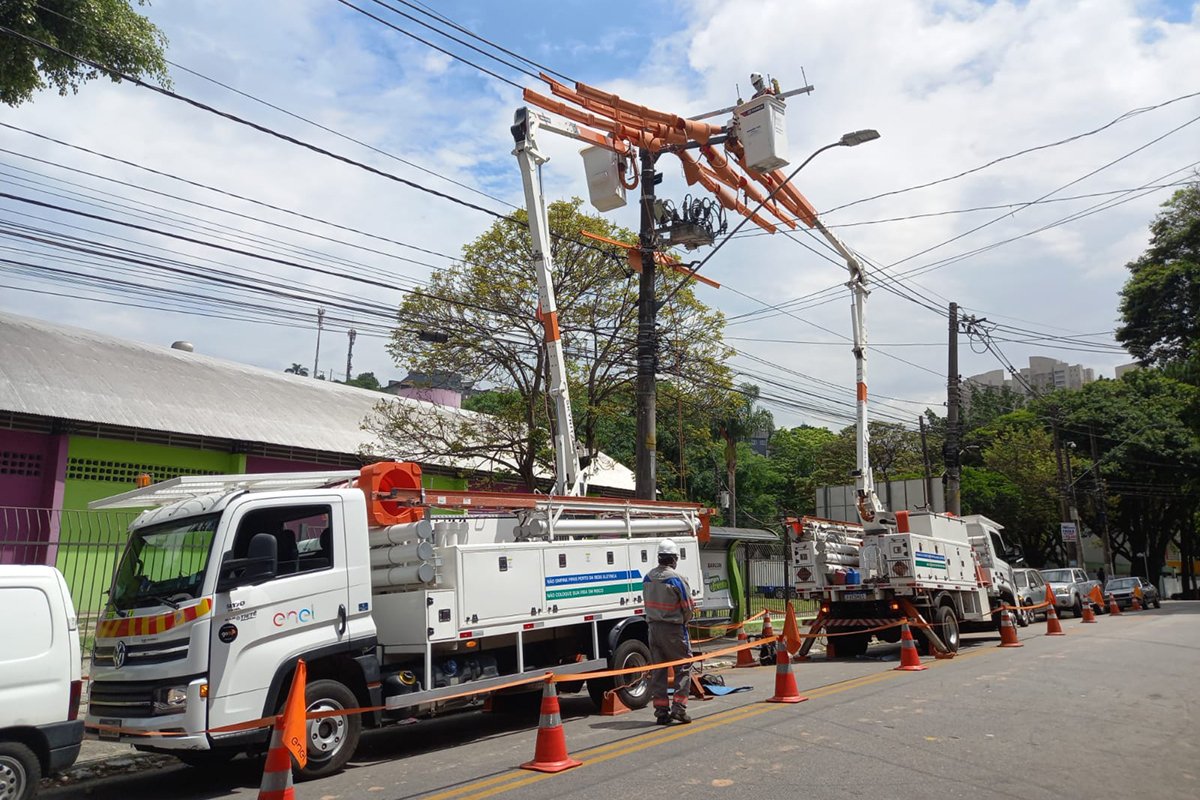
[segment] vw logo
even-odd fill
[[[115,646],[114,653],[114,669],[120,669],[125,665],[127,654],[127,650],[125,642],[119,639]]]

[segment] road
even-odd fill
[[[1160,610],[1100,618],[1095,626],[1064,619],[1065,637],[1045,637],[1043,624],[1019,630],[1024,648],[1000,649],[993,634],[965,634],[962,653],[951,661],[924,660],[930,669],[920,672],[896,672],[897,647],[874,644],[866,659],[795,664],[798,685],[809,701],[794,705],[764,704],[773,687],[773,668],[725,671],[728,685],[752,685],[753,690],[692,705],[693,724],[655,727],[648,710],[611,718],[592,715],[586,696],[564,696],[565,737],[571,752],[584,766],[551,776],[514,769],[533,755],[536,705],[506,714],[470,713],[367,734],[359,756],[344,773],[296,787],[299,800],[374,798],[381,800],[458,800],[502,796],[541,800],[571,796],[596,798],[667,797],[684,790],[689,800],[807,795],[825,798],[1008,798],[1065,800],[1145,797],[1163,800],[1200,798],[1200,749],[1195,730],[1200,710],[1200,603],[1170,602]],[[255,796],[262,762],[240,758],[223,770],[203,773],[178,766],[91,783],[85,792],[93,800],[243,798]],[[45,792],[47,800],[83,796],[82,786]]]

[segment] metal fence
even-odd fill
[[[818,604],[814,601],[795,599],[794,587],[790,587],[787,577],[787,565],[785,557],[785,546],[782,541],[772,542],[742,542],[735,551],[745,586],[744,602],[748,618],[764,610],[769,610],[773,618],[781,620],[786,608],[786,600],[791,597],[793,607],[801,618],[815,616]],[[776,625],[777,631],[782,629]]]
[[[81,641],[86,662],[111,579],[126,541],[128,526],[138,512],[101,512],[18,507],[0,507],[0,564],[38,564],[58,567],[68,584],[79,620]]]

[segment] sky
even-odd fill
[[[471,52],[395,12],[422,19],[426,8],[553,71],[652,107],[690,116],[732,105],[755,71],[776,78],[783,88],[815,87],[787,103],[788,169],[850,130],[877,129],[879,140],[820,154],[794,180],[834,232],[867,260],[870,275],[868,384],[884,418],[912,422],[925,406],[940,410],[945,396],[947,303],[1007,327],[994,333],[1004,358],[1020,367],[1034,354],[1080,363],[1107,377],[1132,358],[1113,344],[1125,264],[1143,252],[1157,207],[1200,165],[1200,94],[1200,47],[1200,3],[1049,0],[1023,2],[803,0],[654,0],[621,10],[597,3],[469,0],[409,4],[355,0],[357,7],[497,73],[492,77],[335,0],[209,0],[204,4],[158,1],[144,11],[166,35],[174,89],[181,95],[501,215],[523,203],[509,126],[523,86],[545,91],[535,78]],[[319,369],[344,377],[349,326],[358,329],[352,372],[372,371],[385,382],[405,375],[385,350],[385,313],[493,223],[493,216],[314,152],[128,83],[97,80],[64,97],[47,90],[22,107],[1,109],[0,130],[0,192],[175,234],[177,238],[0,197],[0,309],[155,344],[189,340],[199,352],[273,369],[314,362],[317,292],[329,299]],[[806,233],[733,238],[703,268],[722,288],[697,288],[700,299],[725,312],[739,377],[761,385],[779,424],[845,425],[853,407],[854,370],[845,266]],[[129,282],[117,290],[83,286],[60,271],[98,272],[97,258],[33,241],[47,230],[182,261],[178,269],[228,272],[277,293],[273,301],[242,293],[243,302],[277,304],[287,315],[270,317],[219,300],[244,290],[124,261],[103,273]],[[587,195],[576,142],[548,140],[547,199]],[[963,336],[959,371],[966,376],[1001,367],[998,356]],[[659,195],[679,202],[689,191],[675,161],[663,159]],[[637,228],[636,203],[607,214],[616,223]],[[171,299],[141,288],[166,281],[191,296]],[[840,411],[819,414],[797,410],[796,399]],[[144,308],[169,304],[188,313]]]

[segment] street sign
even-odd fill
[[[1063,542],[1072,543],[1078,541],[1078,535],[1076,523],[1072,522],[1065,522],[1060,523],[1061,535]]]

